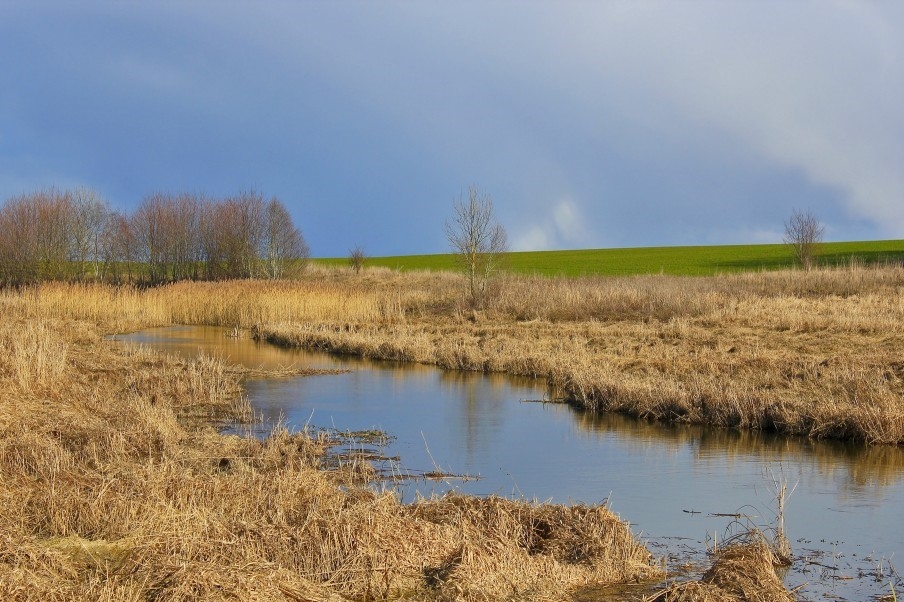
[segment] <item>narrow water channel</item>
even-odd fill
[[[786,580],[790,588],[803,584],[802,599],[867,601],[891,594],[891,581],[903,593],[896,566],[904,573],[904,448],[877,447],[702,428],[659,425],[612,415],[595,416],[560,404],[538,403],[547,393],[543,382],[527,379],[448,371],[426,366],[370,361],[275,347],[245,339],[229,338],[221,327],[173,327],[149,330],[116,339],[193,357],[200,351],[253,367],[297,366],[348,369],[344,374],[282,379],[254,379],[245,384],[250,401],[270,424],[282,419],[292,428],[311,426],[353,431],[379,429],[392,437],[383,452],[401,458],[399,472],[436,470],[479,478],[471,480],[410,481],[398,490],[407,499],[453,489],[477,495],[493,494],[564,503],[608,503],[610,508],[627,520],[655,554],[674,557],[673,563],[701,557],[707,546],[728,536],[739,519],[763,527],[775,526],[776,482],[788,485],[784,524],[796,561]]]

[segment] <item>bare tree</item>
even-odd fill
[[[53,187],[30,196],[31,200],[36,204],[38,213],[37,246],[40,274],[40,279],[61,280],[68,276],[68,261],[71,247],[69,235],[74,214],[71,193],[67,191],[61,191]]]
[[[357,245],[349,251],[348,261],[350,266],[357,275],[361,270],[363,268],[367,258],[364,248],[360,245]]]
[[[276,198],[272,198],[266,206],[264,228],[260,256],[264,275],[271,279],[278,279],[287,276],[294,268],[302,269],[309,254],[308,246],[301,233],[294,225],[289,213],[283,204]]]
[[[208,241],[206,244],[215,254],[207,260],[215,262],[215,275],[216,279],[245,277],[244,267],[246,252],[244,238],[242,234],[242,209],[238,200],[230,198],[223,202],[212,205],[211,222],[206,229]]]
[[[276,197],[266,203],[260,194],[251,191],[220,201],[189,194],[154,193],[145,197],[131,215],[110,211],[95,191],[86,188],[64,191],[51,188],[11,199],[0,205],[0,285],[26,283],[45,279],[86,278],[92,263],[94,279],[132,280],[132,268],[137,269],[137,279],[153,284],[196,278],[283,278],[292,270],[303,269],[309,254],[308,246],[284,205]]]
[[[0,280],[5,284],[22,284],[37,280],[39,275],[39,256],[37,244],[39,221],[37,206],[29,196],[20,196],[7,201],[0,210]]]
[[[489,194],[481,194],[476,186],[469,186],[468,199],[459,198],[453,202],[453,217],[444,224],[445,233],[458,262],[467,276],[469,301],[473,307],[482,307],[487,301],[487,283],[498,267],[502,255],[507,249],[507,236],[504,228],[495,221],[493,214],[493,200]]]
[[[809,209],[805,212],[795,209],[790,218],[785,224],[784,242],[791,247],[795,256],[805,269],[810,270],[817,247],[823,241],[824,227]]]
[[[259,251],[265,235],[266,226],[266,203],[262,195],[254,190],[242,191],[237,199],[239,210],[238,216],[239,220],[237,232],[241,253],[241,262],[242,266],[241,277],[248,278],[254,278],[258,276],[260,271],[260,256]]]
[[[78,278],[85,279],[89,262],[93,265],[93,277],[98,278],[101,259],[101,243],[109,213],[106,205],[95,190],[84,187],[78,187],[72,193],[72,215],[70,227],[71,245],[71,260],[77,263]]]
[[[220,203],[210,198],[202,197],[200,201],[200,224],[199,231],[201,260],[205,270],[204,277],[210,280],[216,280],[228,277],[226,264],[227,258],[226,238],[228,234],[228,221],[225,216],[226,210],[230,205]]]
[[[113,211],[108,216],[102,236],[101,253],[103,260],[103,266],[100,276],[101,280],[106,279],[108,273],[114,282],[119,283],[123,281],[131,282],[133,278],[133,265],[137,259],[137,244],[132,222],[129,217],[119,212]]]
[[[168,209],[169,196],[162,193],[156,193],[143,199],[131,217],[130,229],[134,237],[136,257],[137,261],[144,263],[147,271],[147,277],[152,284],[158,284],[167,280],[169,271],[168,266],[169,256],[167,227],[171,222]]]
[[[168,197],[166,207],[167,252],[172,268],[172,275],[174,280],[195,279],[199,278],[200,244],[200,202],[197,196],[188,193],[184,193],[176,197]]]

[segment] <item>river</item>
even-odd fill
[[[671,565],[702,562],[705,550],[749,523],[765,530],[776,526],[776,489],[786,486],[784,523],[795,561],[785,581],[790,588],[800,586],[802,600],[872,600],[891,593],[892,580],[902,592],[901,578],[894,569],[904,554],[904,448],[881,447],[697,427],[654,424],[613,415],[594,415],[560,404],[541,402],[549,394],[542,380],[449,371],[427,366],[372,361],[276,347],[226,335],[224,328],[178,326],[119,336],[120,340],[190,357],[202,352],[253,367],[298,366],[349,370],[342,374],[246,381],[246,394],[267,425],[282,421],[295,430],[306,426],[353,431],[380,429],[390,437],[382,453],[400,458],[383,469],[415,475],[434,470],[474,478],[412,479],[395,486],[404,499],[455,489],[468,494],[515,497],[562,503],[607,503],[658,556],[667,556]]]

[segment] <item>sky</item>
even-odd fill
[[[826,241],[904,238],[904,3],[889,1],[622,1],[302,2],[40,0],[0,4],[0,201],[51,186],[94,188],[113,208],[128,211],[154,192],[188,192],[223,197],[251,189],[283,201],[317,257],[345,256],[357,245],[373,256],[449,252],[443,226],[470,185],[493,198],[495,219],[506,228],[512,250],[529,250],[781,242],[785,222],[794,210],[811,211],[824,224]]]

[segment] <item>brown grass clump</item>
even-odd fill
[[[468,600],[558,597],[571,588],[593,582],[645,579],[659,575],[648,552],[634,541],[627,527],[603,507],[569,508],[503,500],[454,497],[402,505],[392,493],[376,493],[359,485],[373,474],[365,464],[332,470],[324,459],[326,440],[279,429],[263,440],[222,435],[215,429],[218,422],[248,415],[236,371],[208,356],[186,361],[103,341],[97,327],[83,318],[114,324],[144,320],[148,293],[63,286],[0,296],[5,318],[0,329],[0,600],[286,600],[331,601],[397,598]],[[58,292],[95,298],[124,296],[138,317],[107,314],[102,303],[81,305]]]
[[[733,544],[717,553],[713,563],[700,580],[676,583],[646,599],[645,602],[793,602],[797,599],[784,586],[781,579],[776,572],[776,567],[781,565],[768,544],[758,535],[747,541]]]
[[[581,585],[636,581],[657,575],[650,565],[652,558],[642,546],[634,541],[629,528],[604,507],[537,505],[491,497],[486,499],[450,494],[441,499],[417,502],[410,509],[412,516],[448,531],[453,544],[439,559],[424,566],[422,570],[428,586],[440,593],[440,599],[495,599],[506,598],[537,599]],[[494,525],[488,532],[484,525]]]

